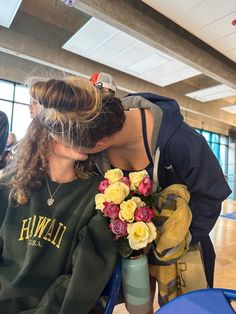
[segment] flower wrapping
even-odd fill
[[[108,227],[114,235],[114,240],[122,240],[126,242],[131,250],[139,250],[147,247],[149,243],[156,239],[157,233],[156,228],[153,222],[157,206],[159,194],[152,192],[153,184],[146,170],[134,172],[130,172],[128,176],[124,176],[123,172],[118,168],[109,170],[105,174],[105,179],[101,181],[98,187],[99,192],[95,197],[96,209],[101,211],[103,215],[109,219]]]

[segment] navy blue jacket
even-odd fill
[[[220,213],[222,201],[229,196],[231,192],[218,161],[203,136],[197,132],[183,121],[183,117],[180,112],[179,106],[175,100],[149,93],[131,94],[140,96],[150,101],[160,107],[163,113],[162,120],[157,141],[156,148],[160,147],[160,158],[158,170],[158,176],[160,187],[163,188],[175,183],[180,183],[186,185],[191,195],[190,206],[193,216],[192,222],[190,230],[193,238],[192,243],[203,240],[208,235],[215,223]]]
[[[226,199],[231,192],[218,161],[208,145],[205,138],[184,122],[180,110],[179,106],[175,100],[150,93],[136,93],[128,95],[121,100],[125,109],[134,108],[146,108],[152,111],[154,119],[154,126],[152,138],[152,153],[159,147],[160,151],[160,157],[158,171],[158,176],[159,184],[162,189],[172,184],[178,183],[186,185],[191,195],[190,206],[192,213],[192,222],[190,227],[190,231],[192,236],[192,244],[201,242],[206,274],[209,286],[213,287],[213,281],[215,254],[209,235],[209,234],[220,214],[222,201]],[[104,151],[96,156],[96,164],[99,171],[104,172],[110,168],[110,164]],[[154,168],[147,167],[151,175]]]

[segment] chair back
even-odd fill
[[[121,268],[122,270],[121,263],[121,259],[120,255],[117,259],[117,261],[115,269],[112,275],[103,291],[100,297],[106,299],[106,303],[104,309],[102,313],[105,314],[112,314],[113,311],[118,299],[121,282],[122,275]]]
[[[195,314],[231,314],[236,313],[230,303],[231,301],[236,300],[236,290],[225,289],[221,288],[214,288],[208,289],[196,290],[182,295],[172,300],[160,308],[155,314],[184,314],[188,313]]]

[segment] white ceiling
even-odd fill
[[[233,26],[232,21],[236,19],[236,0],[159,0],[141,0],[182,27],[214,48],[232,60],[236,62],[236,25]]]
[[[160,51],[111,26],[95,18],[92,18],[81,28],[64,44],[62,48],[90,59],[106,65],[124,72],[147,81],[163,87],[200,74],[199,71],[175,59]]]
[[[74,34],[76,27],[72,28],[74,35],[64,44],[62,48],[82,56],[157,85],[164,87],[169,85],[201,74],[199,71],[187,65],[133,37],[93,17],[85,24],[79,24],[79,30]],[[164,15],[191,33],[203,40],[229,58],[236,62],[236,26],[232,26],[232,22],[236,17],[236,0],[140,0],[151,6]],[[52,0],[0,0],[0,25],[1,23],[1,17],[6,20],[1,24],[9,28],[21,2],[29,9],[37,6],[42,3],[48,7]],[[236,91],[227,86],[219,85],[207,89],[199,90],[199,88],[203,88],[205,84],[193,85],[197,90],[187,94],[187,96],[199,101],[204,102],[222,98],[232,95],[236,95]],[[16,55],[20,57],[50,66],[50,62],[9,50],[4,47],[0,47],[0,51]],[[53,66],[58,69],[66,71],[67,68],[60,65]],[[235,100],[229,100],[230,106],[235,104]],[[70,69],[70,73],[78,74],[77,72]],[[233,108],[229,108],[227,111],[233,112]],[[65,3],[70,3],[66,0],[60,0]],[[212,83],[206,85],[212,87]],[[39,15],[43,13],[38,10]],[[224,93],[222,88],[227,90]],[[127,86],[128,91],[131,86]],[[215,87],[221,90],[214,89]]]

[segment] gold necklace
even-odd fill
[[[52,206],[54,204],[55,200],[54,198],[53,198],[61,186],[62,184],[61,182],[56,189],[52,194],[51,191],[49,187],[48,178],[46,174],[46,182],[49,195],[50,196],[47,200],[47,202],[48,206]]]

